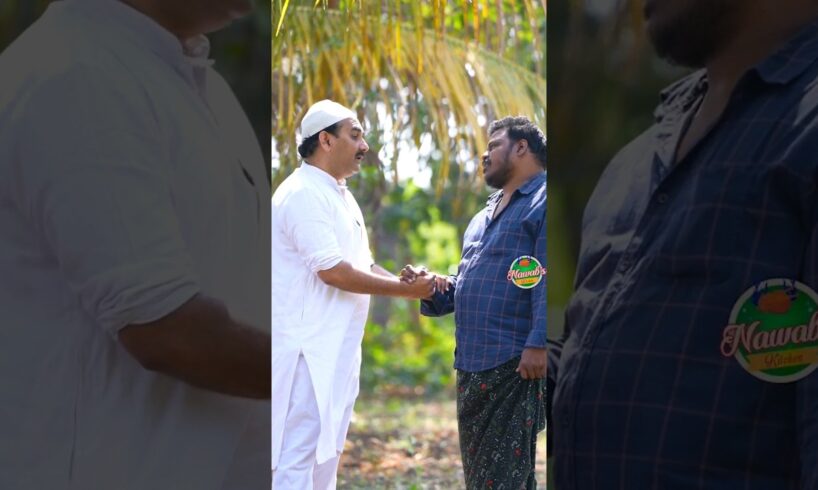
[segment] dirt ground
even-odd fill
[[[351,426],[338,475],[338,488],[344,490],[372,489],[407,490],[456,490],[465,488],[460,460],[455,407],[454,393],[430,398],[405,394],[385,396],[380,398],[360,398],[356,404],[356,413]],[[545,430],[539,436],[537,462],[538,489],[545,489]]]

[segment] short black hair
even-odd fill
[[[341,122],[339,121],[317,132],[311,136],[303,140],[297,149],[298,152],[302,158],[309,158],[317,148],[319,144],[319,135],[322,131],[326,131],[335,136],[338,136],[338,132],[341,127]]]
[[[542,167],[546,169],[546,137],[538,127],[525,116],[510,116],[492,122],[489,127],[488,134],[490,135],[497,131],[505,129],[510,140],[513,144],[523,139],[527,141],[529,149],[535,156]]]

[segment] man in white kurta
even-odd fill
[[[270,195],[261,154],[252,129],[227,84],[210,68],[205,37],[194,38],[187,46],[151,18],[118,0],[66,0],[53,3],[38,21],[0,56],[0,388],[0,489],[73,489],[230,490],[269,488],[269,402],[211,392],[142,366],[118,340],[125,327],[160,321],[201,295],[218,299],[234,319],[267,331],[266,202]]]
[[[310,108],[301,125],[302,139],[313,141],[314,151],[306,155],[303,141],[299,151],[306,160],[275,191],[272,202],[272,301],[273,349],[272,461],[275,490],[335,489],[336,469],[358,392],[362,341],[369,304],[369,293],[419,298],[429,296],[434,288],[432,279],[414,289],[374,264],[362,215],[357,203],[343,180],[357,171],[368,147],[363,139],[363,131],[354,113],[332,101],[321,101]]]
[[[273,234],[274,296],[274,332],[273,373],[274,413],[285,413],[287,409],[286,398],[278,395],[290,393],[300,355],[309,371],[321,424],[317,440],[316,457],[319,463],[333,460],[343,447],[353,402],[357,394],[362,339],[369,306],[369,295],[352,293],[324,284],[315,273],[320,270],[328,269],[344,259],[362,269],[368,269],[372,263],[367,236],[360,211],[351,193],[328,174],[308,164],[304,164],[278,189],[274,203],[273,223],[280,223]],[[279,455],[282,423],[273,427],[273,459]],[[286,233],[302,238],[302,249],[287,245]],[[274,421],[283,422],[284,417],[274,417]]]

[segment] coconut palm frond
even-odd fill
[[[273,110],[273,139],[279,159],[273,185],[277,185],[299,162],[295,148],[297,123],[311,104],[322,98],[331,98],[358,110],[360,118],[372,133],[389,132],[391,143],[381,157],[373,156],[394,183],[398,181],[397,157],[408,142],[416,152],[424,146],[423,161],[433,172],[433,186],[438,196],[445,192],[463,193],[482,184],[479,156],[486,147],[486,127],[491,120],[507,115],[526,115],[545,128],[546,85],[530,53],[545,47],[535,46],[545,34],[532,32],[539,21],[527,21],[532,11],[544,21],[544,13],[535,0],[526,0],[522,6],[502,0],[491,6],[488,0],[465,2],[461,11],[443,1],[405,3],[399,0],[385,0],[377,4],[356,0],[345,8],[329,9],[290,6],[279,35],[273,38],[273,101],[278,101]],[[507,28],[511,25],[528,26],[528,56],[510,56],[508,52],[521,50],[520,42],[499,29],[481,29],[481,23],[499,15],[508,16],[496,24]]]

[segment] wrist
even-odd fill
[[[411,297],[411,285],[405,282],[400,280],[400,278],[389,278],[388,280],[392,283],[395,296],[404,297]]]

